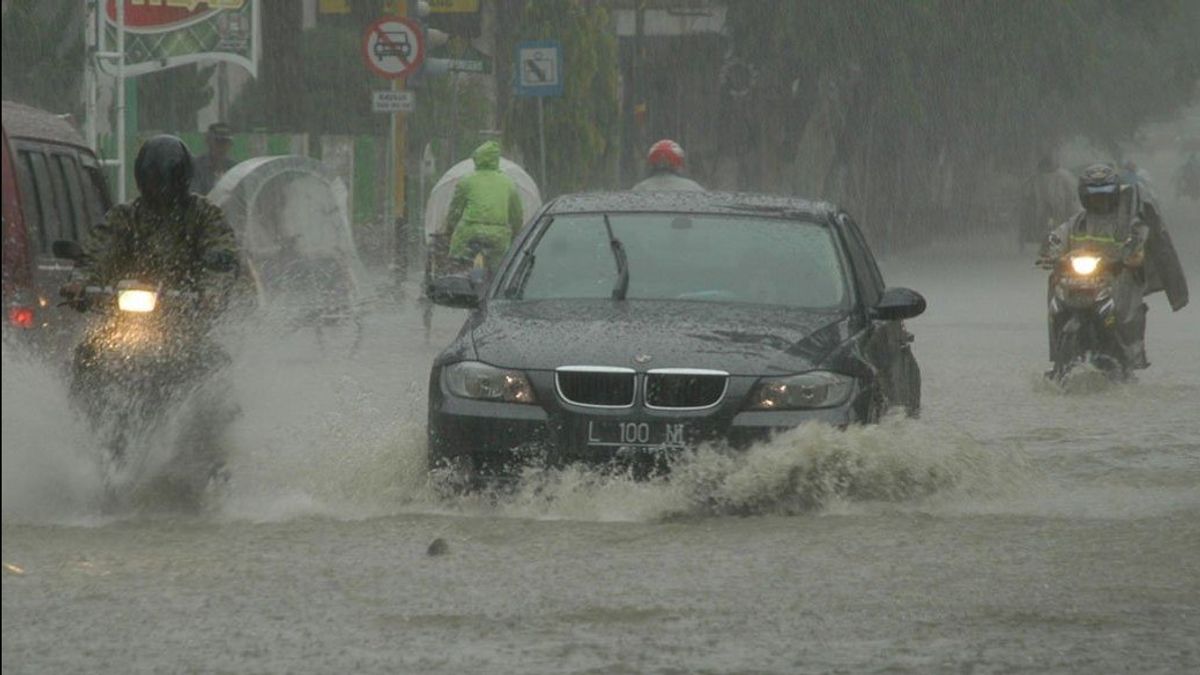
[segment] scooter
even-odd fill
[[[214,479],[224,476],[224,462],[219,447],[219,434],[238,413],[215,375],[232,360],[203,327],[203,316],[212,303],[200,293],[169,288],[144,280],[128,279],[110,287],[88,287],[65,303],[79,310],[99,314],[76,349],[72,365],[71,400],[82,412],[102,444],[101,468],[108,499],[120,499],[149,484],[165,481],[176,497],[196,500]],[[83,257],[77,246],[56,241],[56,256],[78,260]],[[155,434],[169,423],[176,425],[170,435]],[[205,265],[214,270],[227,263],[213,260]]]
[[[1112,381],[1121,381],[1127,378],[1127,366],[1116,334],[1117,318],[1112,286],[1122,267],[1122,261],[1095,249],[1078,247],[1056,259],[1044,259],[1038,262],[1042,268],[1051,270],[1048,307],[1053,368],[1046,373],[1047,379],[1060,383],[1077,367],[1087,365],[1103,373]]]

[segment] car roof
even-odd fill
[[[81,134],[64,116],[51,113],[47,111],[12,101],[2,102],[2,117],[4,129],[9,138],[19,138],[70,145],[86,149],[86,144]]]
[[[808,219],[818,222],[825,222],[840,209],[826,201],[815,201],[801,198],[752,193],[708,191],[675,191],[665,192],[622,191],[618,192],[591,192],[562,195],[548,204],[546,210],[547,215],[574,213],[615,212],[705,213],[753,213],[769,217]]]

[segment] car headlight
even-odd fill
[[[449,365],[442,369],[442,381],[445,389],[455,396],[462,398],[520,403],[533,403],[535,399],[533,389],[525,375],[518,371],[501,369],[481,362],[467,361]]]
[[[1071,265],[1074,272],[1082,276],[1090,275],[1096,271],[1100,261],[1100,257],[1090,256],[1073,256],[1071,259]]]
[[[802,374],[778,378],[764,378],[752,392],[749,404],[749,409],[760,410],[790,410],[834,407],[842,404],[848,399],[854,388],[854,378],[827,371],[813,371]]]
[[[153,290],[137,289],[127,289],[123,290],[119,290],[117,296],[119,310],[124,312],[143,313],[149,313],[155,310],[157,303],[157,292]]]

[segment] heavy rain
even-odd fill
[[[6,673],[1196,673],[1200,664],[1200,317],[1186,285],[1200,283],[1200,8],[1197,0],[105,0],[3,0],[2,671]]]

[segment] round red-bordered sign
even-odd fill
[[[369,68],[378,75],[391,79],[406,77],[415,71],[423,61],[425,54],[425,47],[423,35],[417,22],[405,17],[394,16],[381,18],[369,26],[364,36],[362,46],[364,60]]]

